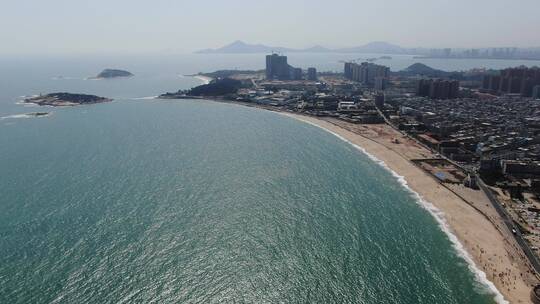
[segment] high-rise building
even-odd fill
[[[318,80],[317,79],[317,73],[316,68],[311,67],[307,69],[307,80],[314,81]]]
[[[532,98],[536,99],[540,99],[540,85],[536,85],[533,89]]]
[[[482,86],[481,88],[485,90],[488,90],[490,85],[491,75],[484,75],[482,81]]]
[[[459,82],[454,80],[430,79],[420,79],[417,84],[417,90],[416,92],[418,96],[428,97],[432,99],[444,99],[442,100],[450,99],[454,99],[459,97]]]
[[[416,95],[425,97],[429,96],[430,90],[431,80],[429,79],[421,79],[417,82],[416,91]]]
[[[298,68],[294,68],[287,63],[287,57],[276,54],[266,55],[266,78],[270,80],[274,79],[283,80],[302,79],[302,70]]]
[[[382,91],[386,89],[387,85],[387,78],[385,77],[376,77],[375,80],[375,90],[377,90]]]
[[[291,72],[290,79],[293,80],[301,80],[303,77],[303,73],[301,68],[298,68],[290,67],[290,74]]]
[[[385,66],[375,64],[366,62],[359,64],[347,62],[344,66],[345,77],[354,81],[356,81],[366,85],[375,85],[375,79],[378,77],[387,78],[389,75],[389,68]]]
[[[500,88],[501,77],[497,75],[493,75],[495,76],[491,76],[489,84],[489,89],[492,91],[498,91]]]
[[[492,93],[507,94],[505,93],[520,94],[525,97],[529,97],[532,96],[534,86],[540,85],[540,68],[516,67],[518,68],[510,68],[499,71],[499,75],[488,75],[484,77],[482,88],[491,91]]]
[[[523,79],[521,78],[523,77],[510,77],[509,80],[509,84],[507,93],[520,93],[521,85]]]
[[[460,86],[459,81],[455,80],[454,81],[450,81],[450,84],[448,98],[451,99],[455,99],[459,97],[459,90]]]
[[[519,93],[524,97],[531,97],[533,93],[533,89],[535,84],[533,78],[527,77],[521,81]]]
[[[345,78],[353,80],[352,79],[352,69],[353,63],[351,62],[345,62],[344,65],[344,74]]]
[[[375,97],[375,103],[376,107],[381,108],[384,106],[385,100],[385,95],[382,93],[378,93]]]

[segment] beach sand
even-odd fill
[[[406,137],[386,124],[370,125],[356,125],[332,118],[322,118],[282,112],[288,116],[320,127],[340,136],[386,164],[388,168],[404,178],[410,188],[437,209],[433,214],[442,218],[443,224],[450,232],[450,240],[455,234],[454,246],[459,250],[461,246],[466,251],[461,254],[471,265],[471,270],[476,273],[479,280],[490,287],[494,285],[504,298],[499,294],[496,302],[531,303],[530,296],[531,289],[538,281],[522,251],[517,244],[511,233],[504,224],[483,192],[459,185],[445,186],[410,161],[412,159],[436,157],[432,152]],[[395,143],[396,138],[400,143]]]

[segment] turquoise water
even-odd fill
[[[433,218],[391,174],[350,145],[316,127],[267,111],[206,101],[161,101],[134,98],[155,95],[155,90],[192,86],[194,80],[146,70],[139,78],[106,82],[51,80],[39,73],[31,75],[33,82],[6,85],[0,109],[9,114],[41,110],[14,104],[16,97],[50,84],[69,91],[84,89],[88,92],[117,97],[113,103],[67,108],[47,108],[53,115],[41,118],[3,118],[0,125],[0,303],[493,303],[494,295],[478,281]],[[122,97],[122,88],[133,88]]]

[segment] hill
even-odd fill
[[[239,40],[234,42],[220,48],[216,49],[207,49],[198,51],[195,53],[206,54],[211,54],[216,53],[214,54],[235,53],[259,53],[282,52],[287,52],[291,50],[286,48],[280,47],[273,47],[260,44],[248,44]]]

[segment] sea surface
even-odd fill
[[[0,303],[480,303],[494,303],[497,294],[466,260],[435,218],[395,176],[353,146],[318,128],[269,111],[208,101],[156,100],[151,96],[200,84],[199,80],[181,75],[226,68],[262,68],[265,60],[253,55],[173,55],[158,57],[81,57],[0,58]],[[63,108],[38,107],[20,104],[21,96],[57,91],[96,94],[116,99],[111,103]],[[289,61],[304,66],[338,69],[342,55],[293,54]],[[133,78],[109,80],[85,80],[105,68],[124,68],[136,74]],[[38,111],[50,112],[50,116],[29,118],[23,114]],[[461,62],[455,66],[480,66],[482,62],[472,64]]]

